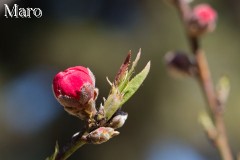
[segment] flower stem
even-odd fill
[[[226,132],[223,114],[223,105],[218,102],[216,93],[214,89],[214,85],[212,81],[210,70],[208,66],[208,63],[203,50],[201,49],[198,37],[194,37],[190,35],[189,34],[186,20],[191,12],[190,12],[189,8],[190,8],[186,1],[182,0],[174,0],[176,6],[180,14],[182,20],[186,28],[186,32],[189,42],[191,48],[193,53],[195,56],[196,64],[198,68],[199,74],[198,79],[202,88],[209,107],[209,111],[212,118],[214,122],[216,128],[217,134],[215,137],[209,137],[214,142],[220,153],[223,160],[233,160],[233,156],[231,152]]]
[[[70,157],[73,153],[85,144],[86,144],[86,142],[81,140],[80,140],[76,142],[76,144],[71,147],[63,154],[58,158],[57,156],[56,160],[65,160]]]
[[[56,156],[55,160],[65,160],[70,157],[73,153],[81,147],[86,144],[86,141],[82,139],[82,136],[88,133],[89,132],[84,131],[86,132],[82,132],[80,133],[76,136],[72,138],[72,142],[67,146],[64,148],[62,152],[58,152],[58,154]]]

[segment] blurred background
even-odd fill
[[[101,90],[97,103],[101,104],[103,96],[107,97],[110,87],[107,82],[106,77],[112,80],[129,50],[133,51],[133,57],[142,47],[142,57],[137,68],[139,72],[150,59],[152,63],[152,67],[149,75],[140,89],[123,107],[125,111],[129,113],[129,117],[124,127],[120,129],[120,135],[101,145],[86,145],[77,151],[69,160],[96,160],[192,160],[220,159],[217,150],[209,143],[198,120],[199,113],[205,110],[206,105],[199,86],[192,78],[175,79],[170,77],[165,68],[163,58],[166,52],[175,49],[189,52],[189,48],[179,19],[176,11],[167,1],[159,0],[94,0],[45,0],[39,1],[1,0],[0,5],[0,135],[0,159],[13,160],[41,160],[52,154],[56,140],[61,147],[68,142],[73,134],[81,130],[83,124],[78,119],[67,114],[54,98],[51,88],[52,79],[57,72],[71,66],[82,65],[90,68],[96,76],[97,81],[96,85]],[[215,83],[221,75],[227,75],[230,79],[232,88],[226,108],[225,119],[232,151],[236,154],[240,149],[240,103],[240,72],[240,0],[209,1],[194,0],[194,5],[203,2],[211,4],[219,13],[218,25],[215,32],[204,36],[202,43],[207,54]],[[41,18],[22,19],[4,18],[4,4],[8,4],[12,8],[12,4],[17,4],[21,7],[41,8],[43,14]]]

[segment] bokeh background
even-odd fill
[[[76,118],[67,114],[54,98],[51,88],[52,79],[57,72],[71,66],[81,65],[89,67],[95,74],[100,92],[98,103],[102,102],[102,97],[107,96],[110,88],[105,78],[112,80],[128,51],[132,50],[134,57],[140,48],[142,48],[142,58],[137,68],[139,72],[150,59],[152,63],[152,67],[148,77],[140,89],[123,107],[130,115],[124,127],[120,129],[120,135],[101,145],[86,145],[77,151],[69,160],[96,160],[204,160],[208,159],[215,160],[220,159],[217,151],[208,141],[198,121],[198,114],[205,110],[206,105],[199,86],[192,78],[175,79],[170,77],[165,68],[163,58],[165,53],[171,50],[180,50],[189,52],[189,48],[179,19],[176,11],[167,1],[159,0],[98,0],[94,1],[80,0],[38,0],[27,1],[1,0],[0,5],[0,129],[0,159],[11,160],[30,160],[44,159],[53,152],[56,141],[62,146],[68,142],[71,136],[82,128],[82,122]],[[194,5],[203,2],[212,4],[219,14],[218,24],[215,32],[203,37],[202,42],[208,58],[215,83],[221,75],[227,75],[230,79],[232,88],[226,108],[225,119],[232,151],[236,154],[240,149],[240,116],[240,71],[240,0],[209,1],[194,0]],[[20,19],[5,19],[3,3],[11,6],[15,3],[22,7],[42,8],[43,14],[42,18]]]

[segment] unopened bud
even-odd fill
[[[64,109],[69,113],[73,115],[77,116],[81,119],[85,119],[96,114],[95,101],[98,93],[96,88],[95,90],[95,79],[91,71],[87,68],[80,66],[75,66],[77,67],[72,67],[60,72],[54,77],[53,82],[53,88],[54,94],[59,103],[64,106]]]
[[[109,124],[109,127],[116,129],[122,127],[124,124],[128,116],[128,114],[122,111],[120,111],[117,113],[118,114],[114,116],[111,120]]]
[[[192,76],[196,75],[197,71],[197,69],[193,58],[192,58],[186,54],[181,52],[169,52],[165,55],[165,59],[168,69],[173,76]]]
[[[198,36],[203,34],[207,32],[211,32],[214,31],[216,24],[217,17],[217,13],[210,5],[206,4],[200,4],[193,8],[191,20],[190,18],[189,23],[189,30],[191,35],[194,36]]]
[[[111,138],[119,134],[119,132],[114,130],[113,128],[107,127],[101,127],[99,128],[98,128],[87,135],[86,139],[88,143],[96,144],[100,144],[105,142],[109,140]]]

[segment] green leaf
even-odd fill
[[[150,68],[150,62],[148,62],[148,63],[143,70],[132,79],[127,85],[122,92],[123,94],[123,98],[121,102],[121,105],[123,105],[137,90],[141,85],[147,76],[149,72]]]
[[[55,149],[55,150],[52,156],[47,158],[46,160],[55,160],[57,155],[59,152],[59,147],[58,142],[56,142]]]

